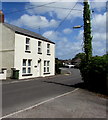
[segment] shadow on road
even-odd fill
[[[84,83],[85,82],[81,82],[73,85],[70,85],[62,83],[51,81],[42,81],[48,83],[56,84],[69,87],[79,88],[86,89],[86,87]]]
[[[87,86],[84,82],[82,82],[72,85],[70,85],[62,83],[51,81],[42,81],[48,83],[56,84],[69,87],[79,88],[87,90],[91,92],[94,92],[98,94],[104,94],[100,96],[106,97],[104,98],[108,98],[107,94],[102,91],[97,91],[97,90]],[[106,96],[104,96],[104,95],[105,95]]]

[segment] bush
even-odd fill
[[[60,68],[59,70],[60,66],[59,64],[55,64],[55,73],[57,74],[61,74],[61,70]]]
[[[101,57],[100,56],[92,57],[90,61],[87,63],[86,63],[85,59],[82,60],[80,66],[80,70],[82,77],[82,79],[88,87],[94,90],[96,90],[100,92],[107,92],[107,83],[106,85],[107,81],[108,65],[108,55],[105,55]]]

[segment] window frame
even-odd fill
[[[47,43],[47,55],[50,55],[50,45],[51,44]],[[48,51],[49,51],[49,52],[48,53]]]
[[[30,46],[30,38],[26,37],[25,48],[25,52],[30,53],[31,53]],[[27,42],[28,39],[29,42]],[[29,49],[27,49],[28,46]]]
[[[42,42],[40,41],[38,41],[38,54],[42,54]],[[40,49],[40,50],[39,51],[39,49]]]
[[[44,74],[50,74],[50,61],[48,60],[44,60]]]
[[[22,76],[29,76],[33,74],[31,74],[32,72],[32,59],[24,59],[23,58],[22,63]],[[26,61],[26,64],[24,66],[24,60]],[[24,68],[26,72],[23,71]],[[30,65],[29,63],[30,60]],[[30,73],[29,71],[30,68]]]

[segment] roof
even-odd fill
[[[16,32],[14,33],[20,33],[18,34],[26,35],[30,37],[31,37],[42,40],[48,42],[55,44],[55,43],[44,37],[43,36],[31,31],[18,27],[17,26],[6,23],[3,23],[3,25],[4,25],[10,29],[14,31]]]

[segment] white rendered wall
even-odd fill
[[[51,55],[47,55],[47,43],[49,42],[47,42],[33,38],[29,37],[27,38],[30,38],[30,47],[31,53],[26,53],[25,50],[26,36],[19,34],[16,33],[15,36],[15,49],[14,64],[14,68],[17,68],[15,69],[20,70],[19,73],[19,79],[29,78],[38,77],[50,76],[55,74],[55,44],[49,43],[50,45],[50,51]],[[22,76],[22,60],[24,59],[32,59],[32,68],[31,66],[32,70],[32,76]],[[46,75],[44,75],[44,60],[46,60],[50,61],[50,74]],[[41,41],[42,43],[42,54],[38,54],[38,41]],[[39,71],[38,65],[39,67],[38,60],[41,59],[41,68]]]

